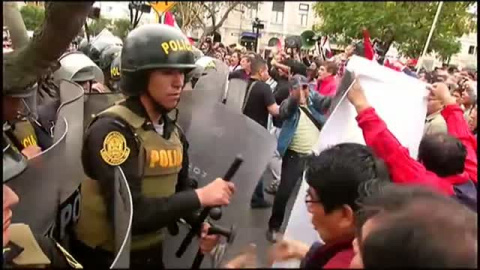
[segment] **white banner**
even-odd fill
[[[423,135],[424,123],[426,114],[427,96],[426,84],[417,79],[408,76],[402,72],[397,72],[361,57],[353,56],[347,65],[347,70],[356,74],[368,100],[377,113],[386,123],[390,131],[395,135],[402,145],[408,148],[412,157],[416,159],[420,141]],[[318,142],[313,151],[317,154],[329,147],[337,144],[349,142],[365,144],[362,132],[355,118],[357,114],[354,107],[348,100],[345,94],[326,122],[320,134]],[[304,199],[308,184],[303,180],[285,231],[285,238],[297,240],[310,244],[319,238],[311,223],[311,216],[307,211]],[[288,264],[280,263],[275,264],[276,267],[296,267],[290,261]]]

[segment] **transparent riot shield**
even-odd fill
[[[132,196],[125,176],[121,168],[118,165],[115,169],[115,181],[114,186],[115,190],[114,195],[114,227],[115,243],[116,257],[110,268],[112,269],[120,268],[125,269],[129,268],[130,262],[131,227],[132,223],[133,213]]]
[[[61,80],[71,80],[77,72],[85,68],[89,67],[93,68],[95,78],[94,79],[95,81],[104,84],[104,75],[101,69],[88,57],[84,54],[80,52],[70,52],[72,53],[65,54],[60,60],[61,67],[53,73],[55,83],[57,83]]]
[[[199,78],[194,88],[194,91],[201,91],[205,92],[205,95],[198,96],[198,98],[203,98],[207,97],[213,101],[221,102],[223,100],[227,86],[227,82],[229,73],[229,69],[227,65],[223,62],[217,59],[208,57],[204,57],[197,61],[204,65],[204,75]],[[210,58],[210,62],[203,63],[201,60]]]
[[[49,148],[43,151],[41,155],[28,160],[28,165],[24,172],[13,178],[8,184],[18,195],[20,199],[19,203],[13,207],[13,212],[12,223],[27,223],[34,233],[43,234],[47,233],[52,224],[55,220],[58,207],[61,203],[60,192],[60,186],[67,172],[67,168],[61,165],[66,158],[65,145],[65,140],[68,129],[68,125],[65,118],[58,121],[57,130],[58,134],[62,134],[54,144]]]
[[[263,211],[251,211],[250,206],[250,199],[255,188],[268,163],[273,155],[277,143],[275,137],[264,128],[249,118],[239,113],[234,112],[225,107],[222,103],[209,101],[199,97],[203,92],[194,90],[182,94],[179,106],[179,117],[178,122],[186,135],[189,145],[190,175],[198,179],[199,187],[204,186],[218,177],[223,177],[236,155],[241,154],[245,161],[231,180],[235,185],[236,191],[229,206],[223,208],[222,218],[216,223],[227,227],[234,224],[237,229],[237,235],[227,252],[228,256],[235,254],[246,246],[250,240],[265,239],[266,222],[267,214]],[[176,258],[175,253],[187,231],[182,225],[178,236],[168,236],[164,244],[170,248],[164,250],[164,260],[166,268],[186,268],[191,266],[198,247],[198,242],[194,240],[180,260]],[[207,267],[211,267],[207,258],[202,265]]]
[[[242,108],[247,88],[247,83],[245,80],[239,79],[231,79],[228,83],[228,89],[226,95],[226,101],[225,105],[234,111],[238,112],[242,112]]]

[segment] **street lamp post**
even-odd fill
[[[254,48],[256,53],[258,49],[258,45],[259,31],[260,29],[264,29],[264,24],[256,17],[252,24],[253,32],[255,32],[255,43]]]

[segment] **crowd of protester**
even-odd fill
[[[251,201],[251,208],[273,208],[266,236],[274,244],[269,253],[270,262],[300,258],[302,267],[336,268],[387,267],[477,267],[477,153],[477,73],[473,70],[462,70],[444,65],[431,71],[394,61],[384,66],[425,82],[429,91],[424,133],[420,146],[417,160],[411,158],[407,149],[402,146],[370,105],[358,83],[353,86],[347,97],[357,110],[357,119],[367,146],[353,143],[339,144],[321,152],[319,156],[312,156],[311,150],[327,117],[327,113],[349,60],[354,54],[363,56],[356,44],[349,45],[344,52],[328,59],[310,54],[279,50],[261,55],[233,46],[227,48],[217,44],[211,46],[210,56],[220,59],[230,67],[230,79],[241,79],[248,82],[244,113],[277,136],[278,145],[274,160],[279,163],[277,172],[269,166],[275,179],[264,191],[274,195],[273,207],[263,196],[263,179],[260,179]],[[309,187],[305,201],[312,218],[312,224],[324,243],[315,243],[309,246],[297,241],[282,238],[281,231],[287,203],[304,174]],[[452,249],[448,243],[461,241],[457,249]],[[227,267],[239,267],[242,265],[233,263]]]

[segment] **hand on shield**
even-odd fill
[[[427,88],[430,92],[430,96],[441,101],[445,106],[447,105],[454,104],[456,103],[456,99],[451,95],[448,86],[444,83],[435,83],[432,85],[428,85]]]
[[[210,227],[211,226],[207,223],[203,223],[202,225],[200,243],[200,249],[204,254],[206,253],[210,253],[215,246],[217,245],[220,238],[220,235],[208,235],[208,231]]]
[[[275,244],[269,249],[268,256],[269,265],[272,265],[274,262],[279,261],[277,262],[293,259],[303,259],[306,255],[310,247],[307,245],[299,241],[283,239]]]
[[[28,159],[30,159],[36,156],[42,152],[40,151],[42,151],[40,147],[36,145],[30,145],[22,150],[21,153]]]
[[[230,203],[230,199],[233,194],[235,190],[234,184],[226,181],[218,177],[217,179],[210,183],[206,186],[202,188],[195,190],[199,198],[200,202],[203,207],[210,207],[227,205]]]
[[[352,104],[356,109],[358,114],[359,113],[365,109],[366,109],[371,106],[370,105],[367,100],[364,93],[363,89],[360,84],[358,78],[357,75],[353,83],[350,87],[351,88],[348,92],[347,97]]]

